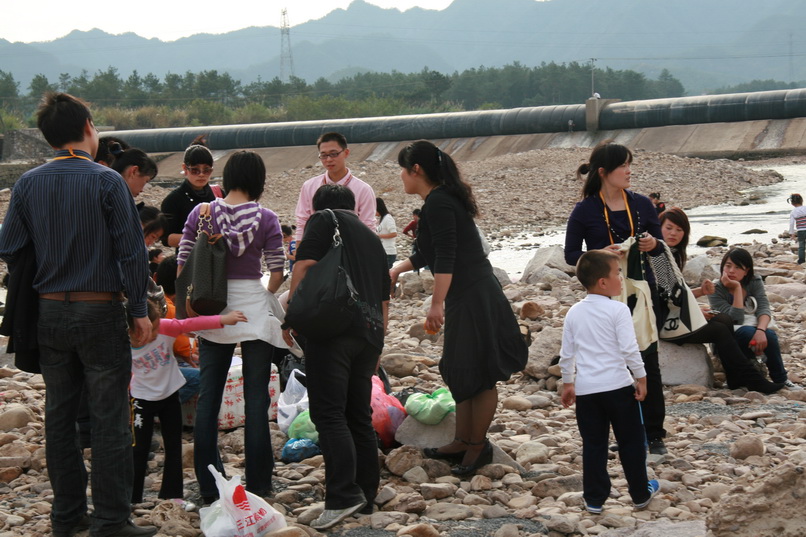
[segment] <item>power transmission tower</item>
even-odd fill
[[[290,26],[288,20],[287,9],[283,8],[281,11],[282,20],[281,29],[281,62],[280,77],[282,81],[288,81],[294,74],[293,60],[291,48],[290,33]]]

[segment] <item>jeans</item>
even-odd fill
[[[133,475],[131,430],[129,426],[129,404],[128,387],[131,375],[131,348],[122,304],[118,302],[68,302],[40,299],[38,324],[41,368],[46,387],[46,459],[54,496],[51,517],[54,531],[69,531],[87,512],[87,473],[76,426],[82,390],[86,387],[89,412],[92,423],[91,445],[92,449],[91,484],[94,511],[91,520],[92,536],[101,536],[113,533],[125,525],[131,513],[130,505]]]
[[[164,499],[183,498],[182,443],[182,414],[177,391],[165,399],[158,401],[148,401],[135,398],[131,398],[134,443],[133,447],[134,475],[132,503],[141,503],[143,499],[143,492],[149,453],[153,435],[155,417],[159,418],[165,453],[161,488],[158,497]]]
[[[324,341],[307,340],[306,350],[306,369],[311,418],[318,432],[325,465],[326,498],[325,509],[342,509],[354,506],[364,501],[371,505],[377,494],[379,479],[378,443],[372,423],[372,413],[370,403],[372,387],[371,379],[378,362],[379,351],[362,338],[351,336],[342,336]]]
[[[806,261],[805,257],[806,251],[806,230],[797,230],[798,250],[798,258],[797,263],[801,264]]]
[[[259,496],[266,496],[271,492],[274,463],[269,426],[269,385],[274,347],[263,340],[241,341],[243,367],[245,418],[245,467],[246,489]],[[202,497],[218,497],[218,492],[214,479],[207,466],[211,464],[225,476],[218,446],[218,416],[233,354],[236,344],[220,344],[200,338],[200,390],[196,410],[196,419],[194,431],[194,465]]]
[[[395,262],[397,258],[397,254],[387,254],[387,264],[389,269],[391,269]]]
[[[764,352],[767,358],[766,364],[772,382],[781,383],[787,380],[787,372],[784,366],[781,354],[779,342],[776,332],[768,328],[765,332],[767,338],[768,344]],[[755,358],[754,353],[749,349],[749,345],[757,330],[756,326],[741,326],[735,330],[735,337],[740,349],[744,350],[751,359]]]
[[[583,497],[589,505],[601,507],[610,495],[611,483],[607,467],[609,431],[611,424],[619,449],[619,456],[628,485],[629,493],[636,504],[648,499],[648,480],[646,468],[646,439],[634,387],[628,386],[617,390],[577,396],[576,401],[576,415],[578,427],[583,441]]]
[[[200,389],[200,369],[189,365],[182,360],[178,360],[179,369],[185,379],[186,383],[179,389],[178,393],[180,405],[199,393]]]

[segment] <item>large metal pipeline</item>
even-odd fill
[[[567,132],[571,121],[577,130],[582,130],[586,124],[586,104],[531,107],[500,110],[312,121],[120,131],[110,133],[147,152],[182,152],[195,137],[206,133],[210,149],[257,148],[313,145],[323,132],[339,131],[352,143],[363,143],[431,139],[444,139],[544,133]],[[806,117],[806,89],[786,90],[610,103],[601,108],[598,125],[600,130],[612,130],[706,123]]]

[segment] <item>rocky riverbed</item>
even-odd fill
[[[449,423],[427,430],[407,421],[399,434],[405,444],[381,455],[382,481],[375,514],[347,520],[329,533],[354,536],[488,536],[504,537],[593,535],[788,537],[806,535],[806,390],[787,390],[770,396],[724,387],[717,362],[715,386],[687,385],[666,388],[668,455],[648,457],[649,475],[660,480],[662,490],[645,511],[635,511],[626,493],[626,484],[615,454],[610,459],[614,489],[602,515],[586,514],[581,499],[581,444],[573,409],[563,409],[557,394],[557,368],[550,363],[559,351],[559,335],[565,311],[585,294],[583,289],[551,251],[520,280],[504,289],[531,340],[529,365],[500,386],[499,410],[488,435],[497,447],[495,461],[470,479],[457,479],[443,462],[424,459],[416,446],[452,436]],[[50,489],[43,448],[44,385],[41,376],[18,372],[7,354],[0,378],[0,535],[49,536]],[[588,151],[552,150],[519,154],[465,166],[465,172],[477,191],[492,236],[562,224],[581,189],[572,172]],[[639,152],[633,170],[633,187],[640,192],[661,191],[667,200],[682,207],[747,199],[741,190],[781,180],[776,174],[758,172],[729,161],[712,162]],[[424,334],[421,327],[433,278],[408,274],[391,309],[389,334],[383,360],[395,391],[415,388],[429,392],[443,385],[436,367],[441,353],[441,337]],[[781,337],[785,364],[794,383],[806,381],[806,286],[803,269],[794,263],[791,241],[781,239],[774,244],[750,244],[759,272],[765,276]],[[291,525],[282,535],[318,535],[307,526],[322,507],[324,467],[320,456],[298,463],[277,465],[272,502]],[[135,521],[159,525],[161,536],[199,536],[199,516],[157,499],[164,453],[158,448],[146,485],[147,502],[134,507]],[[401,193],[396,163],[359,163],[353,171],[369,179],[378,194],[386,198],[401,226],[418,201]],[[270,180],[262,201],[287,219],[292,214],[298,185],[316,170],[294,170]],[[243,474],[243,429],[220,433],[228,473]],[[184,432],[186,498],[199,501],[192,465],[192,433]],[[141,197],[156,205],[166,191],[150,186]],[[710,276],[708,263],[701,263],[697,272],[686,275],[693,283]],[[277,459],[286,435],[274,428],[273,447]],[[709,250],[709,262],[718,262],[725,248]]]

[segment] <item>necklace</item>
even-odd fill
[[[611,244],[615,244],[617,238],[619,242],[624,242],[627,238],[622,238],[612,227],[609,216],[610,211],[604,198],[602,191],[600,191],[599,196],[603,204],[603,212],[607,227]],[[628,199],[624,190],[621,191],[625,205],[630,226],[630,236],[635,236],[636,231],[634,222]],[[640,213],[636,210],[636,218],[640,224]]]

